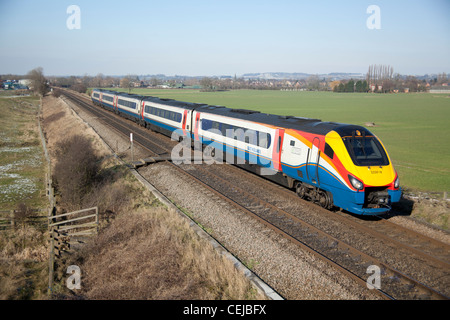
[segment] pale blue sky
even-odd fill
[[[257,72],[295,72],[318,73],[343,72],[366,72],[370,64],[388,64],[394,67],[394,71],[403,74],[450,73],[450,0],[411,1],[401,0],[340,0],[336,1],[238,0],[145,1],[141,0],[114,1],[82,0],[0,0],[0,74],[10,73],[23,74],[38,66],[43,66],[45,75],[94,75],[101,73],[108,75],[136,74],[197,75],[230,75]],[[81,29],[69,30],[66,25],[68,5],[79,5]],[[381,29],[369,30],[365,24],[370,15],[366,11],[371,4],[380,7]]]

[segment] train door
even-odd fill
[[[200,128],[200,112],[195,112],[195,117],[193,117],[193,129],[194,137],[195,141],[199,141],[199,137],[198,132]]]
[[[117,113],[118,111],[118,96],[115,96],[113,102],[113,111],[114,109]]]
[[[188,115],[188,110],[184,110],[182,124],[183,135],[186,137],[187,136],[189,131],[188,132],[189,126],[187,121]]]
[[[282,149],[284,137],[285,130],[283,129],[276,129],[275,134],[275,138],[273,142],[272,141],[273,145],[272,158],[273,168],[278,171],[282,171],[281,160]]]
[[[312,183],[315,184],[319,185],[319,180],[318,171],[319,167],[320,151],[320,144],[321,142],[319,137],[315,137],[313,140],[312,146],[308,156],[307,169],[308,176]]]
[[[145,119],[144,115],[145,107],[145,101],[143,100],[141,100],[141,110],[140,108],[139,112],[141,116],[142,123],[144,124]]]
[[[191,119],[192,123],[191,126],[192,130],[191,130],[193,137],[193,142],[194,150],[202,150],[202,142],[199,133],[201,122],[200,117],[201,113],[197,111],[196,111],[192,113]]]

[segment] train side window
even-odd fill
[[[328,143],[325,143],[324,153],[331,159],[333,159],[334,155],[334,151]]]
[[[259,143],[258,145],[263,148],[267,148],[266,149],[270,147],[270,135],[267,133],[263,132],[259,132]]]
[[[245,142],[249,144],[257,146],[258,144],[258,133],[256,130],[250,129],[246,129],[245,132]]]
[[[244,136],[244,129],[240,127],[234,127],[234,139],[240,141],[244,142],[245,141]]]
[[[295,146],[295,141],[293,140],[290,141],[290,146]]]
[[[219,122],[213,121],[212,124],[212,129],[216,129],[215,130],[221,131],[221,123]]]
[[[227,137],[227,130],[232,130],[231,126],[228,124],[222,123],[222,127],[220,128],[222,128],[221,133],[222,131],[222,136]]]
[[[209,130],[212,126],[212,121],[207,119],[201,119],[201,124],[202,130],[205,130],[203,131]]]

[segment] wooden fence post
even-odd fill
[[[50,236],[49,265],[48,294],[51,295],[53,290],[54,269],[54,228],[50,226],[49,234]],[[51,223],[51,220],[48,222]],[[50,211],[53,212],[53,210]]]

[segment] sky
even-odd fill
[[[338,72],[366,73],[371,64],[392,65],[396,74],[415,75],[450,72],[450,0],[335,0],[331,1],[275,0],[229,0],[225,1],[209,0],[172,1],[116,0],[0,0],[0,74],[25,74],[33,68],[42,67],[45,75],[59,76],[76,75],[136,75],[155,74],[196,76],[233,75],[262,72],[301,72],[315,74]],[[73,11],[70,5],[75,5],[79,10]]]

